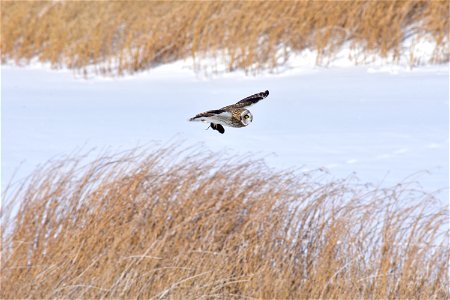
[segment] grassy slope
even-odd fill
[[[241,298],[248,297],[274,299],[339,298],[387,299],[398,298],[445,299],[449,297],[448,259],[449,255],[448,238],[441,231],[448,221],[448,210],[435,208],[432,197],[411,189],[405,185],[383,190],[360,185],[352,180],[327,182],[313,173],[301,175],[268,170],[264,164],[241,157],[232,159],[184,151],[184,161],[174,162],[178,150],[159,149],[149,154],[136,152],[115,156],[105,156],[85,166],[76,158],[50,164],[35,173],[16,195],[5,195],[8,202],[21,204],[17,217],[8,221],[8,214],[3,206],[2,233],[1,298],[151,298],[160,299]]]
[[[11,59],[24,62],[36,57],[55,66],[66,65],[71,68],[82,69],[90,64],[99,64],[96,72],[113,73],[133,72],[150,68],[156,65],[187,57],[201,56],[207,53],[214,56],[224,56],[229,70],[240,68],[247,70],[271,69],[280,64],[289,56],[288,48],[298,52],[306,48],[319,51],[318,59],[331,56],[344,42],[350,41],[352,46],[362,47],[365,54],[391,55],[394,61],[399,59],[402,51],[401,42],[409,34],[432,37],[436,44],[434,61],[448,61],[449,23],[449,5],[447,1],[371,1],[337,2],[329,1],[289,2],[168,2],[102,2],[98,1],[84,2],[55,2],[1,1],[1,48],[3,61]],[[413,65],[416,61],[413,52],[409,62]]]

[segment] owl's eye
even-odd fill
[[[244,118],[247,119],[249,118],[249,115],[245,115]]]

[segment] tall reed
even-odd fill
[[[55,68],[64,66],[79,70],[92,70],[105,74],[122,74],[145,70],[161,64],[189,57],[193,57],[199,70],[206,67],[200,58],[207,56],[216,57],[225,63],[227,70],[241,69],[252,72],[268,69],[272,70],[285,63],[291,54],[306,49],[317,50],[317,63],[326,64],[344,43],[361,49],[361,54],[353,58],[358,64],[374,55],[388,58],[394,62],[406,55],[411,66],[421,62],[420,54],[414,47],[414,43],[425,37],[436,45],[431,63],[446,62],[449,58],[449,1],[293,1],[230,2],[208,1],[196,2],[154,1],[150,2],[134,1],[1,1],[1,52],[3,62],[13,60],[19,63],[26,63],[32,59],[50,63]],[[411,36],[415,36],[410,49],[403,49],[402,41]]]
[[[252,161],[245,157],[232,158],[176,148],[161,148],[150,152],[136,151],[119,155],[105,155],[87,164],[84,159],[70,158],[50,163],[38,170],[14,193],[6,192],[2,212],[1,298],[144,298],[159,299],[246,298],[283,299],[330,298],[389,299],[445,299],[449,297],[448,257],[448,208],[439,208],[431,196],[414,189],[406,183],[383,189],[360,184],[354,178],[332,181],[318,173],[303,173],[271,170],[260,161]],[[7,209],[8,202],[16,213]]]

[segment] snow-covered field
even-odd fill
[[[225,74],[211,78],[199,77],[181,63],[173,63],[130,77],[112,79],[96,77],[85,80],[66,70],[51,70],[45,66],[20,67],[3,65],[1,76],[2,139],[1,180],[3,189],[14,175],[16,181],[30,173],[37,165],[57,156],[93,149],[100,152],[108,148],[113,152],[151,144],[155,140],[160,142],[177,141],[186,146],[200,144],[206,149],[231,154],[246,154],[250,152],[256,157],[263,157],[269,166],[277,168],[298,168],[302,170],[326,168],[334,178],[346,177],[354,172],[364,182],[391,186],[407,179],[418,181],[427,192],[444,189],[438,196],[444,202],[448,201],[449,165],[449,70],[447,65],[416,68],[412,71],[401,67],[362,67],[299,68],[279,74],[265,74],[249,78],[240,73]],[[205,124],[188,122],[187,119],[200,112],[225,106],[252,94],[267,89],[271,92],[267,99],[250,108],[254,116],[253,124],[243,129],[226,128],[224,136],[207,128]]]

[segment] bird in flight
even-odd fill
[[[207,111],[199,114],[189,119],[189,121],[199,121],[203,122],[210,123],[210,127],[214,130],[216,130],[222,134],[226,131],[223,126],[235,127],[236,128],[244,127],[250,124],[253,120],[253,116],[250,111],[245,108],[257,103],[269,95],[269,91],[267,89],[266,91],[255,94],[245,98],[232,105],[226,106],[220,109]]]

